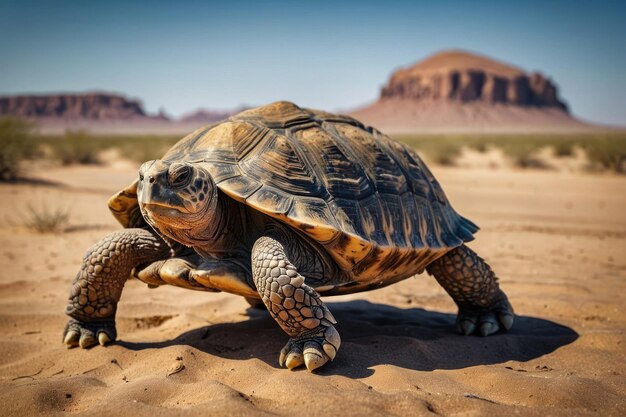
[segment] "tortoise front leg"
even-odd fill
[[[336,321],[315,290],[304,283],[305,279],[288,259],[285,248],[279,240],[265,235],[257,240],[252,251],[252,273],[254,282],[259,293],[269,312],[281,327],[291,338],[280,353],[279,364],[292,369],[304,364],[310,372],[334,358],[340,345],[340,336],[333,325]]]
[[[427,268],[428,273],[434,276],[439,283],[453,299],[459,308],[459,312],[457,316],[457,330],[466,335],[479,331],[481,335],[486,336],[495,333],[502,327],[508,331],[512,326],[514,319],[514,313],[506,295],[499,287],[497,277],[486,262],[467,246],[463,245],[452,250],[442,257],[430,264]]]
[[[65,313],[71,317],[64,331],[64,343],[69,346],[78,346],[85,348],[97,343],[103,344],[116,339],[115,317],[117,305],[125,282],[130,276],[132,269],[170,256],[170,246],[155,233],[144,228],[126,229],[112,233],[101,240],[88,250],[83,259],[83,264],[74,281]]]

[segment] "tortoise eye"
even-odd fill
[[[169,182],[171,186],[180,187],[186,185],[190,181],[192,172],[192,168],[187,165],[179,164],[181,165],[174,166],[170,169],[169,178]]]

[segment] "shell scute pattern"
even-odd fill
[[[269,184],[278,189],[294,195],[305,196],[326,197],[326,191],[321,182],[307,163],[297,146],[284,135],[275,134],[268,136],[246,155],[239,160],[239,167],[249,176],[264,184]]]
[[[382,147],[380,142],[366,130],[350,124],[344,123],[335,125],[335,129],[338,134],[337,141],[345,141],[348,147],[352,149],[354,153],[364,170],[375,190],[379,193],[402,194],[408,190],[406,177],[396,162]]]
[[[312,121],[311,120],[311,114],[290,102],[283,101],[273,103],[269,105],[248,110],[238,114],[230,119],[237,120],[244,120],[255,121],[272,129],[283,129],[287,127]]]
[[[353,161],[354,157],[344,148],[344,144],[338,142],[334,136],[317,123],[313,126],[305,129],[292,129],[291,134],[301,144],[303,151],[311,161],[312,165],[317,167],[317,174],[327,189],[329,194],[336,198],[359,199],[370,195],[375,192],[359,164]]]
[[[294,196],[270,186],[263,186],[247,199],[247,201],[250,205],[266,207],[264,208],[268,213],[272,213],[276,215],[285,215],[291,208],[294,200]]]

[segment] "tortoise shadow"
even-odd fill
[[[543,356],[573,342],[578,338],[578,334],[572,329],[544,319],[517,315],[513,330],[488,337],[462,336],[454,332],[455,315],[416,308],[404,309],[362,300],[327,304],[340,324],[336,326],[342,338],[341,350],[331,366],[325,366],[315,372],[321,375],[341,375],[353,378],[362,378],[374,374],[373,366],[387,364],[418,371],[449,370],[514,361],[526,361]],[[161,342],[141,343],[118,341],[119,345],[132,350],[139,350],[179,345],[188,345],[209,354],[236,360],[245,360],[255,357],[274,367],[278,367],[277,360],[279,351],[287,341],[287,337],[265,310],[251,309],[247,311],[249,320],[233,323],[215,324],[188,331],[173,339]]]

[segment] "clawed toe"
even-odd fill
[[[480,334],[483,336],[488,336],[495,333],[499,330],[499,326],[495,323],[489,322],[483,322],[481,325],[480,330]]]
[[[65,336],[64,340],[64,344],[67,345],[68,349],[73,347],[78,346],[78,342],[80,337],[80,333],[78,332],[72,331],[68,331]]]
[[[304,359],[302,350],[299,345],[290,341],[281,351],[279,359],[279,364],[281,367],[285,366],[290,369],[296,368],[304,364]]]
[[[310,341],[310,342],[305,343],[304,352],[303,351],[305,365],[310,372],[322,366],[330,360],[321,347],[317,342]]]
[[[111,340],[107,333],[103,332],[100,332],[98,336],[98,339],[99,343],[101,346],[105,346],[106,344],[111,342]]]
[[[491,313],[487,313],[482,316],[479,320],[480,324],[480,334],[483,336],[488,336],[497,332],[500,328],[498,323],[498,319],[496,318],[495,314]]]
[[[304,359],[302,352],[298,352],[293,351],[288,354],[286,359],[285,362],[285,366],[287,366],[287,368],[292,369],[296,368],[300,366],[305,362]]]
[[[510,313],[503,313],[499,315],[499,320],[506,330],[510,330],[513,325],[514,319],[514,315]]]
[[[465,320],[460,320],[460,325],[459,323],[458,329],[459,333],[466,335],[470,335],[471,334],[475,331],[476,327],[476,325],[474,321],[467,319],[463,319]]]
[[[87,348],[92,346],[96,344],[97,342],[96,338],[91,334],[86,333],[88,334],[82,334],[79,340],[79,346],[82,348]]]

